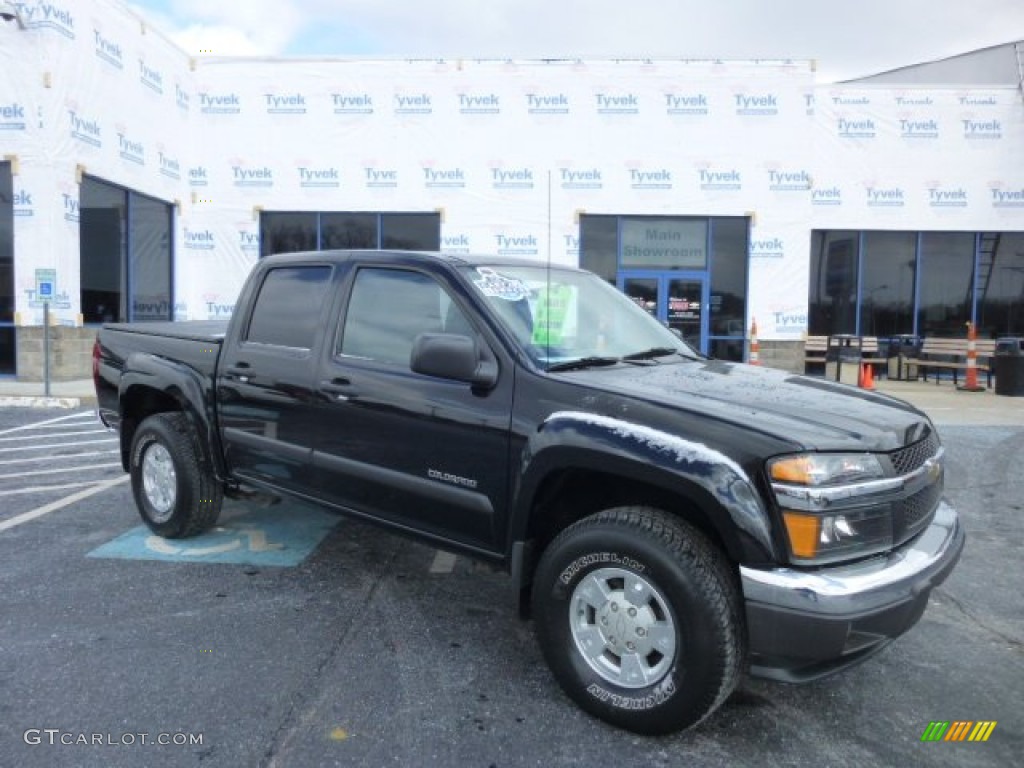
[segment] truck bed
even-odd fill
[[[116,323],[105,323],[103,328],[128,333],[184,339],[219,344],[223,339],[226,332],[228,321],[224,320],[207,320],[176,322]]]
[[[97,335],[100,356],[96,369],[97,406],[101,419],[108,425],[117,424],[120,418],[119,400],[123,374],[126,364],[150,377],[160,378],[167,369],[174,369],[195,384],[198,403],[212,408],[212,394],[217,362],[227,329],[227,320],[207,321],[124,323],[108,323],[103,326]]]

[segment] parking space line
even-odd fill
[[[94,426],[101,427],[107,431],[112,431],[108,428],[103,426],[101,422],[96,418],[94,414],[87,414],[91,417],[89,421],[74,422],[51,424],[34,427],[39,430],[49,430],[73,428],[81,426]]]
[[[66,454],[51,455],[40,457],[13,459],[0,460],[0,465],[23,464],[45,461],[50,462],[68,459],[75,459],[85,457],[93,457],[103,455],[117,454],[121,452],[118,449],[106,451],[94,451]]]
[[[0,522],[0,533],[65,507],[108,489],[114,486],[126,482],[129,478],[128,474],[111,480],[100,482],[90,487],[43,506]]]
[[[81,482],[40,486],[23,487],[10,490],[0,491],[0,497],[16,495],[27,495],[31,494],[52,492],[56,491],[95,485],[97,481],[95,480]]]
[[[11,448],[0,448],[0,453],[9,453],[25,451],[41,450],[45,450],[57,448],[70,447],[86,445],[95,445],[101,443],[117,442],[118,437],[110,437],[97,440],[53,444],[26,446]]]
[[[21,477],[63,473],[85,471],[96,469],[122,466],[120,462],[111,462],[113,463],[97,464],[80,467],[69,467],[45,470],[36,470],[25,472],[20,472],[13,474],[0,475],[0,479],[17,478]]]
[[[83,420],[81,424],[77,422],[71,422],[67,424],[46,424],[36,427],[36,429],[67,429],[70,427],[85,427],[94,425],[102,428],[104,432],[111,432],[110,427],[104,427],[97,418],[95,414],[86,414],[90,419],[91,424],[88,424]]]
[[[12,437],[0,437],[0,442],[26,441],[33,440],[50,439],[60,437],[89,434],[108,433],[110,431],[102,428],[83,431],[60,433],[50,433]]]
[[[0,435],[4,435],[36,428],[42,427],[64,421],[83,418],[87,416],[95,418],[94,412],[82,412],[54,418],[31,424],[23,425],[5,429],[0,431]]]

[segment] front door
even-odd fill
[[[487,343],[435,276],[411,269],[392,269],[368,264],[357,267],[336,346],[325,353],[318,378],[320,401],[314,456],[322,499],[350,510],[483,551],[494,552],[502,548],[506,509],[510,423],[514,377],[510,366],[505,366],[495,387],[481,391],[467,383],[428,376],[410,370],[410,357],[417,335],[427,332],[465,335]]]
[[[680,333],[685,341],[703,354],[707,354],[708,312],[709,301],[707,275],[699,272],[659,271],[620,271],[618,281],[619,289],[659,320]]]

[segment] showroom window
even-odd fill
[[[966,325],[972,318],[973,279],[975,255],[975,236],[969,233],[923,232],[920,239],[919,262],[920,266],[917,333],[922,336],[958,337],[966,335]]]
[[[81,310],[85,323],[169,320],[173,318],[172,275],[173,261],[172,250],[173,210],[170,204],[91,177],[83,177],[80,189],[80,262]]]
[[[580,216],[580,266],[619,286],[660,320],[683,332],[684,337],[712,357],[738,361],[743,359],[746,315],[749,250],[749,220],[745,217],[636,216],[591,215]]]
[[[809,334],[822,335],[846,333],[883,337],[906,335],[964,338],[968,321],[977,322],[979,338],[1024,334],[1024,234],[1020,233],[924,232],[890,231],[815,231],[812,236],[809,302]]]
[[[11,375],[15,374],[16,356],[14,316],[15,308],[14,281],[14,199],[12,170],[10,162],[0,162],[0,375]]]
[[[813,232],[811,248],[809,316],[809,334],[828,334],[855,333],[856,327],[857,270],[859,233],[851,231]]]
[[[984,337],[996,337],[1002,335],[1024,335],[1024,233],[982,233],[979,237],[977,282],[977,319],[979,334]]]
[[[260,219],[261,239],[260,255],[334,249],[390,249],[436,251],[440,249],[440,213],[304,212],[263,212]]]
[[[746,313],[749,241],[749,223],[746,217],[715,217],[710,222],[711,240],[710,256],[712,264],[710,272],[710,356],[717,358],[739,361],[743,359]]]
[[[905,329],[913,327],[917,236],[912,232],[870,231],[863,234],[863,257],[861,267],[861,333],[871,336],[889,336],[910,332]]]
[[[618,263],[618,217],[603,215],[583,215],[580,220],[580,266],[593,272],[614,285],[617,277]]]

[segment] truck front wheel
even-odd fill
[[[133,438],[130,459],[130,472],[133,495],[143,520],[152,531],[166,538],[183,538],[201,533],[215,524],[222,504],[222,487],[216,480],[201,451],[198,436],[184,413],[174,412],[156,414],[145,419],[139,426]]]
[[[702,533],[684,522],[658,510],[641,507],[623,507],[604,511],[577,522],[561,533],[544,552],[535,575],[532,600],[537,633],[545,657],[560,685],[584,710],[616,726],[644,734],[662,734],[683,729],[701,721],[724,701],[738,682],[745,661],[743,620],[736,579],[723,555]]]

